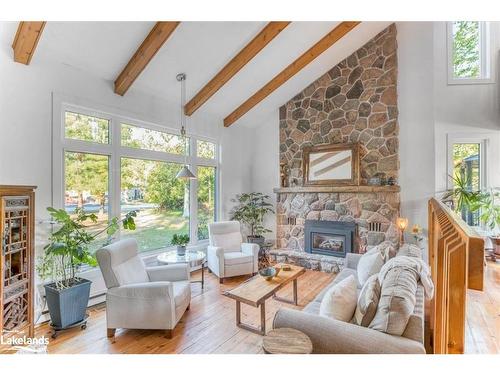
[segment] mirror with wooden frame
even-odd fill
[[[357,142],[352,144],[339,144],[323,145],[306,148],[303,151],[304,186],[325,185],[359,185],[359,146]]]

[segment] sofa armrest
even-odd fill
[[[112,288],[107,291],[108,297],[129,299],[146,300],[150,300],[163,299],[167,298],[173,301],[174,296],[173,289],[173,284],[169,281],[163,281],[159,282],[153,282],[133,284]]]
[[[171,264],[167,265],[157,266],[151,267],[147,267],[146,270],[147,273],[151,282],[164,281],[182,281],[190,279],[190,268],[188,264]]]
[[[389,354],[395,353],[402,354],[425,354],[425,348],[421,343],[404,337],[391,335],[360,326],[317,315],[289,309],[279,309],[275,316],[273,323],[273,328],[294,328],[303,332],[311,339],[314,353],[331,354],[370,354],[374,353]]]
[[[351,253],[347,253],[346,256],[346,267],[352,269],[357,270],[357,266],[362,255],[362,254]]]
[[[253,257],[253,273],[258,272],[258,258],[260,247],[258,244],[250,243],[242,243],[241,246],[241,251],[246,254],[252,255]]]

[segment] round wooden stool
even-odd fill
[[[281,328],[272,330],[263,338],[263,342],[262,344],[264,352],[268,354],[311,354],[313,349],[311,340],[307,335],[300,331],[290,328]]]

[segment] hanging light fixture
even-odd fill
[[[181,85],[181,111],[180,115],[181,121],[181,135],[183,140],[184,146],[185,162],[183,168],[177,173],[176,178],[186,180],[192,179],[196,179],[196,177],[189,168],[187,161],[187,145],[186,140],[187,142],[186,131],[186,120],[184,112],[185,100],[185,89],[186,73],[181,73],[176,76],[177,81],[179,81]]]

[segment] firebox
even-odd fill
[[[306,220],[304,232],[305,236],[305,251],[312,254],[317,254],[341,257],[345,257],[346,254],[354,251],[354,237],[356,229],[356,224],[352,222],[329,221],[315,220]]]

